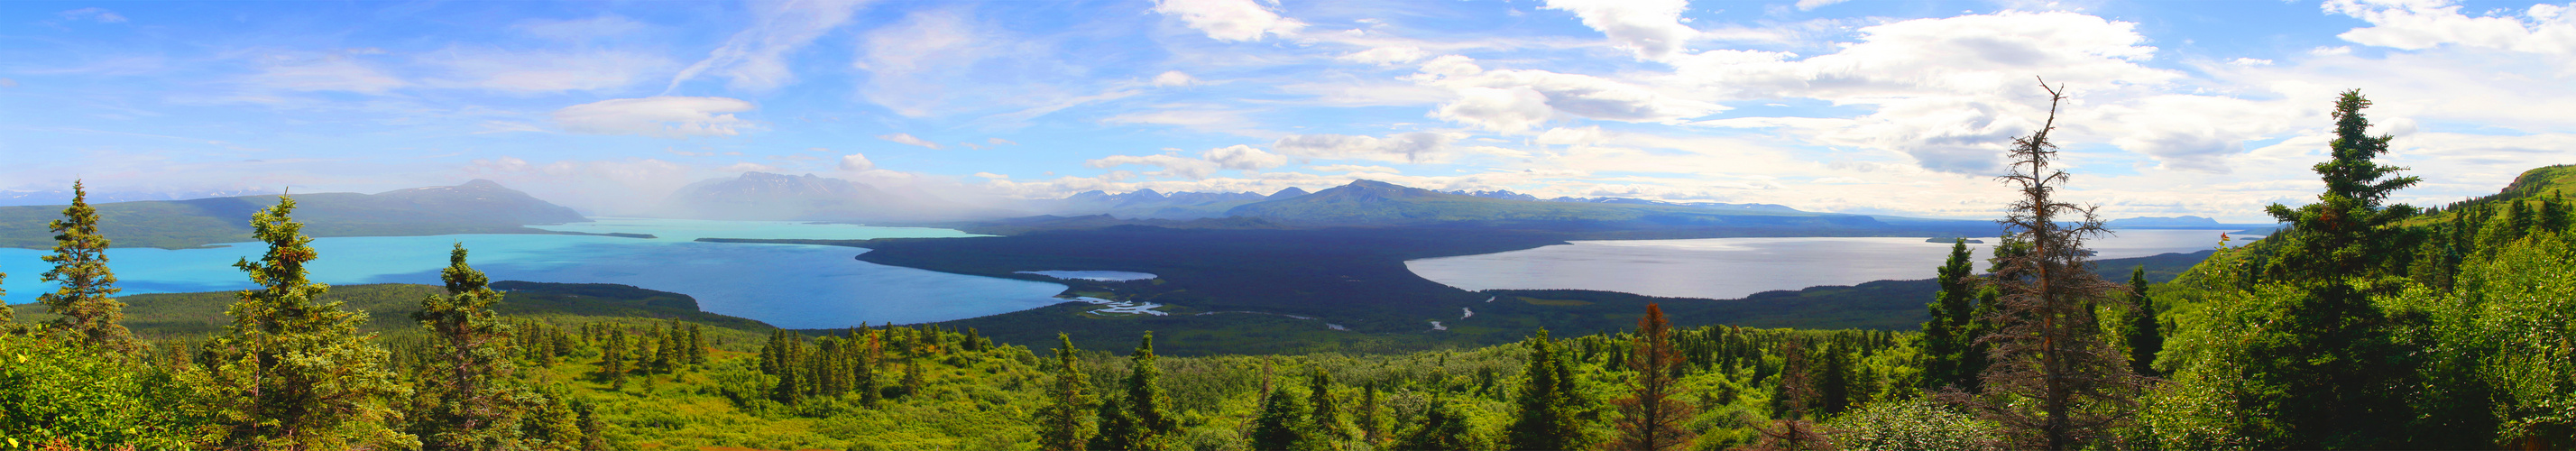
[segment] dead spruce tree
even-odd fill
[[[2056,198],[2057,190],[2069,180],[2069,174],[2049,167],[2059,151],[2049,139],[2063,91],[2040,82],[2052,99],[2047,121],[2036,132],[2014,141],[2012,172],[1998,179],[2017,186],[2022,194],[2001,224],[2031,246],[2029,252],[2004,258],[1989,279],[2002,293],[1991,321],[2002,326],[1978,340],[1991,346],[1991,365],[1982,376],[1985,392],[1973,403],[2012,432],[2019,447],[2065,450],[2102,438],[2104,429],[2131,407],[2133,394],[2140,382],[2128,370],[2120,354],[2103,337],[2093,310],[2101,304],[2125,302],[2124,287],[2102,279],[2093,269],[2083,242],[2089,237],[2108,233],[2091,206],[2080,206]]]

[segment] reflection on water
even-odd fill
[[[1923,238],[1718,238],[1712,239],[1587,241],[1500,253],[1407,261],[1407,266],[1421,277],[1463,289],[1581,289],[1633,293],[1653,296],[1731,299],[1769,290],[1792,290],[1821,285],[1849,285],[1878,280],[1928,279],[1946,259],[1951,244],[1926,242]],[[2126,258],[2211,249],[2217,245],[2221,230],[2124,230],[2113,236],[2098,238],[2087,244],[2102,258]],[[1985,244],[1970,244],[1981,270],[1994,239]],[[2239,246],[2252,236],[2237,236]]]
[[[786,222],[602,219],[597,222],[543,227],[568,231],[652,234],[656,239],[524,234],[322,238],[312,243],[321,258],[311,265],[315,281],[336,284],[383,283],[436,283],[450,244],[462,242],[472,251],[470,263],[496,280],[622,284],[692,295],[706,311],[755,319],[789,328],[835,328],[867,323],[941,321],[1030,309],[1063,302],[1051,297],[1065,288],[1058,284],[963,275],[865,263],[850,258],[866,250],[846,247],[692,242],[698,237],[844,239],[975,236],[947,229],[887,228]],[[127,294],[237,290],[251,286],[243,274],[229,265],[242,258],[255,258],[266,249],[257,243],[239,243],[225,247],[179,250],[121,248],[109,250],[111,264]],[[0,272],[8,272],[6,302],[25,303],[55,288],[34,276],[49,267],[38,259],[49,251],[0,248]]]

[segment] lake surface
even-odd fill
[[[597,222],[537,227],[548,230],[656,235],[655,239],[568,235],[484,234],[407,237],[319,238],[312,244],[321,257],[310,265],[314,281],[333,284],[396,283],[437,284],[451,244],[463,242],[471,252],[469,263],[495,280],[621,284],[692,295],[705,311],[754,319],[789,328],[836,328],[868,323],[911,323],[959,319],[1038,308],[1064,301],[1051,297],[1066,288],[1059,284],[953,274],[867,263],[852,258],[866,249],[830,246],[693,242],[696,238],[845,239],[978,236],[947,229],[874,227],[788,222],[596,218]],[[260,243],[239,243],[218,248],[177,250],[118,248],[107,252],[125,294],[240,290],[251,286],[246,276],[230,264],[266,252]],[[6,272],[6,303],[28,303],[56,288],[38,278],[50,266],[39,259],[47,250],[0,249],[0,272]]]
[[[1157,275],[1149,273],[1122,271],[1104,271],[1092,270],[1078,271],[1056,270],[1048,270],[1044,271],[1015,271],[1019,273],[1042,275],[1059,279],[1072,280],[1117,281],[1131,281],[1156,279]]]
[[[1951,243],[1929,243],[1922,238],[1720,238],[1710,239],[1584,241],[1502,253],[1414,260],[1405,263],[1414,273],[1430,280],[1468,290],[1505,289],[1584,289],[1669,297],[1732,299],[1770,290],[1792,290],[1825,285],[1853,285],[1869,281],[1928,279],[1935,276],[1935,268],[1946,261]],[[2101,258],[2125,258],[2214,249],[2221,230],[2138,230],[2120,230],[2116,236],[2100,237],[2087,244]],[[1987,238],[1987,243],[1969,245],[1981,270],[1995,239]],[[2251,236],[2237,236],[2233,245],[2244,245]]]

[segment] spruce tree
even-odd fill
[[[2133,373],[2144,376],[2158,376],[2152,365],[2163,347],[2162,327],[2148,292],[2149,286],[2142,265],[2133,269],[2128,285],[2132,298],[2125,339],[2130,359],[2130,368]]]
[[[1105,450],[1144,450],[1161,449],[1178,430],[1178,421],[1167,412],[1168,399],[1161,389],[1159,379],[1161,373],[1154,354],[1152,333],[1147,331],[1130,357],[1130,373],[1122,382],[1122,392],[1111,396],[1100,405],[1099,434],[1093,438],[1091,448]]]
[[[1361,440],[1372,446],[1380,444],[1384,438],[1383,427],[1380,411],[1379,389],[1377,383],[1372,382],[1364,386],[1362,399],[1355,419],[1362,433]]]
[[[1410,429],[1388,449],[1420,451],[1451,451],[1477,449],[1467,415],[1444,394],[1437,396],[1425,410],[1425,416],[1419,426]]]
[[[602,361],[600,368],[603,378],[610,382],[612,390],[622,391],[625,383],[626,373],[630,371],[626,336],[623,327],[611,327],[608,332],[602,354]]]
[[[1313,369],[1308,381],[1309,397],[1312,413],[1309,417],[1315,432],[1312,436],[1316,441],[1336,441],[1345,438],[1347,434],[1343,432],[1341,407],[1332,392],[1333,383],[1330,375],[1318,367]]]
[[[1589,444],[1583,435],[1576,398],[1579,394],[1569,363],[1559,353],[1556,343],[1551,340],[1548,331],[1542,328],[1524,343],[1530,352],[1522,374],[1522,383],[1517,394],[1514,420],[1507,429],[1505,438],[1510,449],[1529,450],[1567,450],[1587,448]]]
[[[54,253],[41,259],[55,266],[41,276],[43,281],[60,283],[58,291],[38,297],[50,312],[60,315],[50,326],[49,333],[67,335],[92,348],[121,356],[128,356],[140,352],[143,347],[121,323],[123,303],[110,298],[121,290],[115,286],[117,279],[107,266],[108,258],[104,253],[111,243],[98,232],[99,213],[85,201],[85,186],[76,180],[72,204],[63,211],[64,219],[52,221],[49,229],[56,233]]]
[[[1972,322],[1974,318],[1973,303],[1975,293],[1971,255],[1965,239],[1957,239],[1945,264],[1936,268],[1936,282],[1939,289],[1934,302],[1929,305],[1930,320],[1923,325],[1925,366],[1922,377],[1924,389],[1933,390],[1951,387],[1967,390],[1977,386],[1969,360],[1975,357],[1971,344],[1976,339]]]
[[[878,373],[880,363],[883,359],[883,345],[880,339],[882,334],[868,331],[855,365],[853,387],[859,391],[861,406],[875,407],[881,399],[882,395]]]
[[[373,342],[374,335],[356,332],[366,316],[343,309],[343,302],[320,302],[329,286],[308,281],[306,265],[318,257],[291,216],[297,205],[291,197],[281,196],[277,205],[256,212],[251,222],[255,238],[270,246],[257,262],[245,258],[233,265],[246,273],[259,288],[237,292],[238,300],[226,310],[234,322],[204,345],[199,364],[180,373],[181,385],[194,388],[198,406],[213,421],[202,438],[206,447],[233,449],[341,449],[414,446],[414,439],[386,427],[398,415],[386,400],[409,395],[385,364],[388,353]]]
[[[2023,197],[2010,206],[2004,225],[2029,248],[2000,259],[1993,277],[2000,292],[1995,318],[1998,328],[1979,339],[1991,344],[1992,367],[1983,375],[1984,410],[2016,435],[2021,447],[2060,450],[2081,447],[2102,438],[2107,426],[2121,417],[2138,383],[2115,348],[2104,340],[2094,315],[2097,303],[2125,301],[2111,294],[2123,289],[2095,273],[2083,245],[2085,238],[2107,233],[2091,207],[2077,205],[2055,197],[2071,176],[2050,166],[2059,151],[2050,139],[2057,107],[2065,95],[2043,84],[2052,101],[2048,119],[2032,135],[2014,139],[2012,172],[2000,178],[2016,186]]]
[[[1679,397],[1680,388],[1675,376],[1680,357],[1671,340],[1672,328],[1658,304],[1650,303],[1630,343],[1631,356],[1627,360],[1634,373],[1630,395],[1614,402],[1622,416],[1616,424],[1618,432],[1609,447],[1624,450],[1660,451],[1685,446],[1692,438],[1692,432],[1683,426],[1693,417],[1691,407]]]
[[[1285,389],[1267,390],[1262,399],[1260,410],[1254,420],[1250,437],[1256,450],[1285,450],[1297,448],[1308,440],[1311,428],[1305,403]]]
[[[514,330],[491,307],[502,300],[502,294],[488,287],[488,277],[466,264],[468,252],[459,242],[451,251],[450,266],[440,271],[447,294],[427,296],[421,303],[421,310],[410,315],[429,332],[427,355],[433,360],[418,377],[430,405],[423,418],[415,418],[413,430],[427,449],[491,450],[522,447],[519,418],[539,400],[516,382]]]
[[[544,402],[525,419],[526,443],[532,448],[553,451],[567,451],[580,449],[583,438],[581,416],[568,399],[571,394],[561,391],[551,391],[542,397]]]
[[[1043,451],[1081,451],[1086,449],[1088,430],[1085,413],[1093,407],[1095,401],[1087,392],[1088,381],[1077,366],[1077,352],[1071,343],[1068,335],[1059,333],[1060,345],[1055,351],[1057,362],[1054,379],[1049,387],[1047,403],[1039,408],[1036,414],[1039,432],[1039,446]]]
[[[2398,284],[2386,283],[2383,256],[2407,250],[2403,232],[2391,226],[2416,212],[2410,205],[2383,205],[2389,194],[2420,182],[2416,177],[2396,175],[2405,168],[2381,165],[2372,159],[2389,151],[2390,136],[2370,136],[2364,110],[2372,104],[2356,90],[2344,92],[2334,104],[2335,138],[2330,144],[2333,159],[2313,166],[2327,187],[2315,203],[2295,208],[2274,204],[2266,212],[2289,226],[2262,241],[2273,254],[2264,279],[2296,287],[2304,295],[2285,301],[2263,337],[2254,340],[2256,355],[2270,357],[2246,370],[2258,392],[2256,403],[2278,407],[2272,416],[2278,435],[2263,446],[2294,448],[2368,448],[2393,446],[2413,414],[2407,410],[2403,377],[2413,373],[2396,342],[2397,325],[2370,298],[2392,292]]]
[[[587,403],[577,403],[575,407],[579,417],[580,424],[579,429],[582,435],[579,450],[584,451],[611,451],[616,448],[607,441],[608,424],[598,415],[595,407]]]

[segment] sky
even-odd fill
[[[2098,1],[1269,0],[440,2],[0,2],[0,56],[0,190],[58,190],[81,178],[96,192],[266,189],[372,192],[487,178],[596,215],[646,211],[683,184],[750,171],[829,176],[960,199],[1051,198],[1086,191],[1311,191],[1363,178],[1443,190],[1509,190],[1539,195],[1780,204],[1810,211],[1991,219],[2015,194],[1997,179],[2010,138],[2036,130],[2050,108],[2039,79],[2070,94],[2055,120],[2071,200],[2099,204],[2105,217],[2195,215],[2263,223],[2262,205],[2307,203],[2322,187],[2309,167],[2325,159],[2333,98],[2355,88],[2370,98],[2374,132],[2396,136],[2388,161],[2424,179],[2395,199],[2427,206],[2495,192],[2524,169],[2576,162],[2576,4],[2399,0]]]

